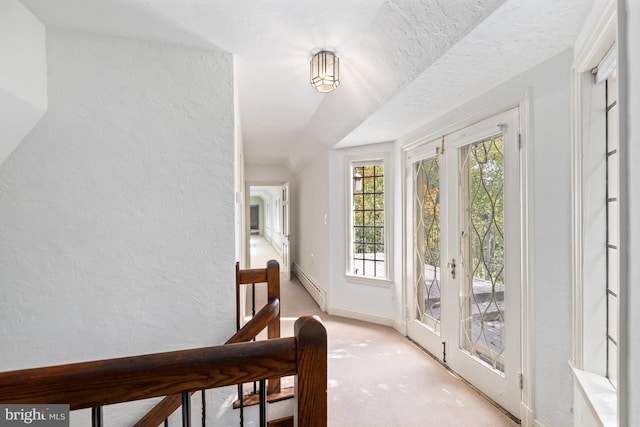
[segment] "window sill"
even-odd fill
[[[605,427],[614,427],[618,425],[617,420],[617,392],[607,378],[597,374],[581,370],[570,364],[573,372],[576,383],[590,405],[592,410],[596,415],[601,423]]]
[[[354,275],[350,274],[345,274],[346,281],[352,283],[364,285],[368,285],[387,288],[391,287],[392,281],[388,279],[383,279],[371,277],[359,276]]]

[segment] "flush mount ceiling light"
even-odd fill
[[[330,92],[339,86],[339,58],[333,53],[329,51],[320,51],[313,56],[310,65],[310,83],[317,91],[323,93]]]

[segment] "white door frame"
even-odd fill
[[[283,248],[282,250],[283,266],[280,271],[285,270],[288,280],[291,280],[292,271],[291,252],[291,214],[290,201],[291,197],[290,184],[291,183],[287,182],[282,185],[280,190],[282,195],[281,199],[282,219]]]
[[[446,312],[449,317],[455,314],[456,318],[448,317],[448,334],[450,346],[447,350],[449,366],[472,383],[487,385],[485,393],[501,404],[510,412],[518,417],[521,391],[519,377],[521,372],[520,313],[521,292],[520,285],[520,267],[521,259],[518,253],[514,260],[512,255],[514,246],[521,250],[520,237],[521,217],[519,199],[519,184],[507,185],[506,180],[520,179],[519,164],[520,151],[518,146],[519,118],[517,109],[512,109],[498,116],[493,116],[482,122],[470,126],[448,136],[449,140],[447,163],[445,169],[448,195],[454,196],[447,199],[448,226],[451,232],[447,235],[453,238],[446,247],[449,252],[446,261],[456,258],[458,271],[450,289],[456,289],[455,295],[462,295],[463,261],[461,257],[459,220],[458,216],[462,209],[459,205],[458,184],[458,153],[460,148],[497,134],[504,134],[505,182],[504,190],[505,254],[505,276],[518,287],[511,288],[508,283],[504,290],[506,310],[505,315],[507,320],[505,338],[507,345],[504,350],[505,376],[499,375],[487,365],[459,348],[461,342],[460,329],[458,325],[461,307],[455,304],[458,310]],[[493,384],[495,388],[489,388],[489,384]],[[518,316],[513,316],[514,310]],[[453,183],[457,188],[452,188]],[[517,329],[512,328],[517,324]]]

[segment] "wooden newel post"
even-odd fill
[[[297,375],[295,379],[295,391],[297,402],[294,412],[294,425],[301,427],[327,427],[327,421],[327,337],[326,330],[318,316],[306,316],[300,318],[295,322],[294,333],[297,343]]]

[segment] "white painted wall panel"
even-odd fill
[[[247,182],[258,185],[262,185],[283,184],[291,179],[291,175],[289,174],[288,170],[281,166],[266,165],[246,164],[245,178]]]
[[[392,279],[390,284],[380,285],[356,283],[345,276],[347,256],[346,254],[348,237],[347,220],[350,207],[347,204],[349,177],[345,175],[345,161],[348,156],[366,156],[361,160],[366,160],[369,153],[377,160],[382,153],[390,159],[385,165],[386,185],[393,189],[394,195],[400,189],[392,187],[400,170],[392,161],[393,143],[384,143],[346,149],[332,150],[329,155],[330,183],[330,248],[331,280],[328,305],[330,313],[368,320],[383,324],[390,325],[400,321],[399,315],[401,303],[396,291],[401,286],[401,265],[394,264],[390,273]],[[400,236],[394,234],[394,221],[401,222],[401,205],[385,206],[385,213],[389,221],[389,247],[391,259],[401,250]]]
[[[571,405],[572,377],[567,361],[571,359],[572,331],[571,212],[571,119],[570,70],[572,56],[566,54],[557,58],[553,65],[538,68],[532,91],[532,107],[533,129],[531,153],[532,177],[531,188],[532,216],[533,284],[535,297],[534,312],[535,329],[534,333],[535,351],[534,358],[535,410],[537,418],[549,425],[559,426],[571,424]]]
[[[330,186],[333,182],[330,177],[337,171],[330,169],[329,158],[329,152],[325,151],[310,164],[300,172],[296,178],[292,193],[292,219],[295,218],[293,232],[293,262],[309,276],[325,291],[329,292],[330,282],[330,272],[337,267],[332,263],[331,254],[342,243],[331,238],[330,234],[338,220],[333,213],[333,205],[340,202],[330,197]]]

